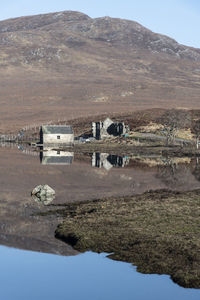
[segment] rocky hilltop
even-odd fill
[[[80,12],[65,11],[56,13],[11,19],[0,22],[0,86],[1,90],[0,99],[1,110],[0,115],[0,130],[17,128],[35,122],[40,122],[58,118],[70,118],[76,116],[101,113],[107,111],[117,112],[154,107],[174,107],[199,108],[200,56],[200,50],[178,44],[176,41],[166,36],[154,33],[136,22],[107,17],[93,19]]]
[[[33,42],[32,38],[38,38],[38,45],[43,44],[47,50],[52,45],[63,46],[80,47],[87,44],[87,39],[96,41],[100,41],[116,47],[130,47],[132,51],[134,49],[148,50],[154,53],[163,53],[176,56],[176,57],[200,61],[200,49],[193,49],[179,44],[174,40],[164,35],[156,34],[135,22],[116,18],[105,17],[93,19],[86,15],[78,12],[64,11],[64,12],[42,15],[26,17],[8,20],[0,22],[0,31],[2,37],[0,42],[2,46],[15,44],[16,40],[16,37],[24,39],[25,44]],[[45,45],[45,40],[41,41],[38,35],[36,37],[36,32],[43,34],[48,33],[49,40],[49,44]],[[38,48],[38,58],[43,56],[39,55],[40,51]],[[24,33],[28,30],[29,34]],[[31,35],[29,32],[34,31]]]

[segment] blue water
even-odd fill
[[[172,282],[168,276],[150,275],[144,275],[136,272],[135,268],[130,264],[121,262],[113,261],[105,257],[105,254],[97,254],[89,252],[76,256],[67,257],[27,251],[18,250],[1,246],[0,249],[0,299],[3,300],[59,300],[63,299],[84,300],[141,300],[174,300],[187,300],[200,299],[200,290],[186,289],[180,287]]]

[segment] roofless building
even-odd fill
[[[92,123],[92,129],[93,137],[94,137],[98,140],[109,137],[110,136],[119,136],[124,135],[129,132],[129,127],[123,122],[113,122],[110,118],[106,118],[103,122],[101,121]]]

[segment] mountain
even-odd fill
[[[154,33],[137,23],[132,21],[105,17],[93,19],[83,13],[70,11],[10,19],[0,22],[0,131],[13,131],[29,124],[36,124],[52,120],[65,119],[87,115],[111,112],[131,111],[154,107],[167,107],[199,108],[200,76],[200,50],[179,44],[174,40],[166,36]]]

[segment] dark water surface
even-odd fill
[[[42,156],[25,149],[0,148],[0,245],[5,245],[0,247],[1,267],[0,276],[1,300],[26,299],[109,299],[200,299],[200,290],[184,289],[173,283],[168,276],[144,275],[137,273],[134,267],[129,264],[113,261],[102,255],[87,253],[79,255],[72,247],[54,238],[55,228],[62,221],[61,217],[52,216],[42,217],[38,216],[38,212],[45,211],[45,207],[33,200],[30,194],[33,188],[40,184],[49,184],[56,192],[56,198],[47,208],[61,207],[65,203],[115,196],[138,194],[149,190],[168,189],[185,191],[200,188],[200,167],[197,159],[184,158],[132,157],[123,156],[119,157],[96,153],[86,155],[70,153],[46,153]]]

